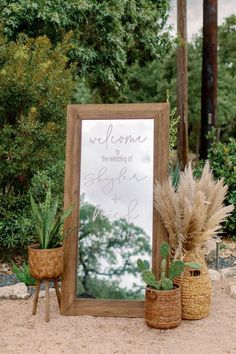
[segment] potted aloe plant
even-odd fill
[[[30,274],[37,280],[48,279],[55,279],[62,275],[63,271],[63,248],[62,244],[63,238],[63,226],[64,220],[71,214],[71,208],[63,212],[58,212],[58,198],[53,198],[51,192],[51,188],[49,188],[46,194],[45,202],[37,204],[32,195],[30,195],[30,199],[32,212],[38,243],[28,247],[29,263]]]
[[[174,283],[174,279],[180,276],[184,270],[185,267],[190,267],[196,269],[200,268],[197,263],[189,262],[185,262],[178,260],[171,263],[167,272],[167,266],[170,250],[169,243],[163,242],[160,247],[160,252],[162,257],[161,268],[161,273],[160,280],[157,280],[154,274],[150,269],[149,263],[145,260],[138,259],[137,264],[144,281],[147,285],[145,293],[145,319],[148,326],[161,329],[167,329],[177,327],[181,321],[181,293],[180,286]]]

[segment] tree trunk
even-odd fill
[[[188,162],[188,87],[187,64],[187,32],[186,15],[187,9],[186,4],[186,0],[177,0],[177,30],[179,39],[179,43],[177,51],[177,110],[179,118],[178,128],[177,147],[178,159],[182,170]]]
[[[212,127],[215,127],[216,123],[217,90],[217,0],[204,0],[203,11],[203,38],[202,71],[202,79],[201,102],[201,123],[200,146],[200,159],[207,159],[208,152],[209,146],[209,142],[207,138],[208,133]]]

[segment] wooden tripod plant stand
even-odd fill
[[[58,278],[54,279],[47,279],[37,280],[36,288],[35,293],[33,304],[33,306],[32,315],[36,315],[37,306],[38,302],[40,287],[41,283],[45,282],[45,321],[48,322],[50,321],[50,304],[49,285],[49,284],[51,280],[54,284],[54,286],[56,293],[59,307],[60,309],[61,297],[61,296],[58,284]]]

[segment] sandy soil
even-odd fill
[[[51,295],[51,320],[48,324],[44,320],[44,299],[39,300],[37,316],[31,316],[32,298],[26,301],[0,300],[0,309],[1,329],[0,333],[1,353],[22,354],[42,353],[47,354],[58,354],[62,353],[71,354],[155,354],[177,353],[186,354],[209,354],[236,353],[236,299],[231,298],[227,291],[227,284],[219,282],[213,286],[212,306],[210,317],[199,321],[183,321],[177,329],[163,331],[147,328],[143,319],[77,317],[60,317],[55,297]]]

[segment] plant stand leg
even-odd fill
[[[58,280],[56,279],[53,280],[56,293],[59,307],[60,309],[61,300],[61,296],[58,284]]]
[[[37,281],[35,292],[34,298],[33,305],[32,315],[36,315],[36,313],[38,301],[39,294],[41,281],[39,281],[41,280]]]
[[[45,282],[45,321],[48,322],[50,321],[50,303],[49,286],[49,282],[47,279]]]

